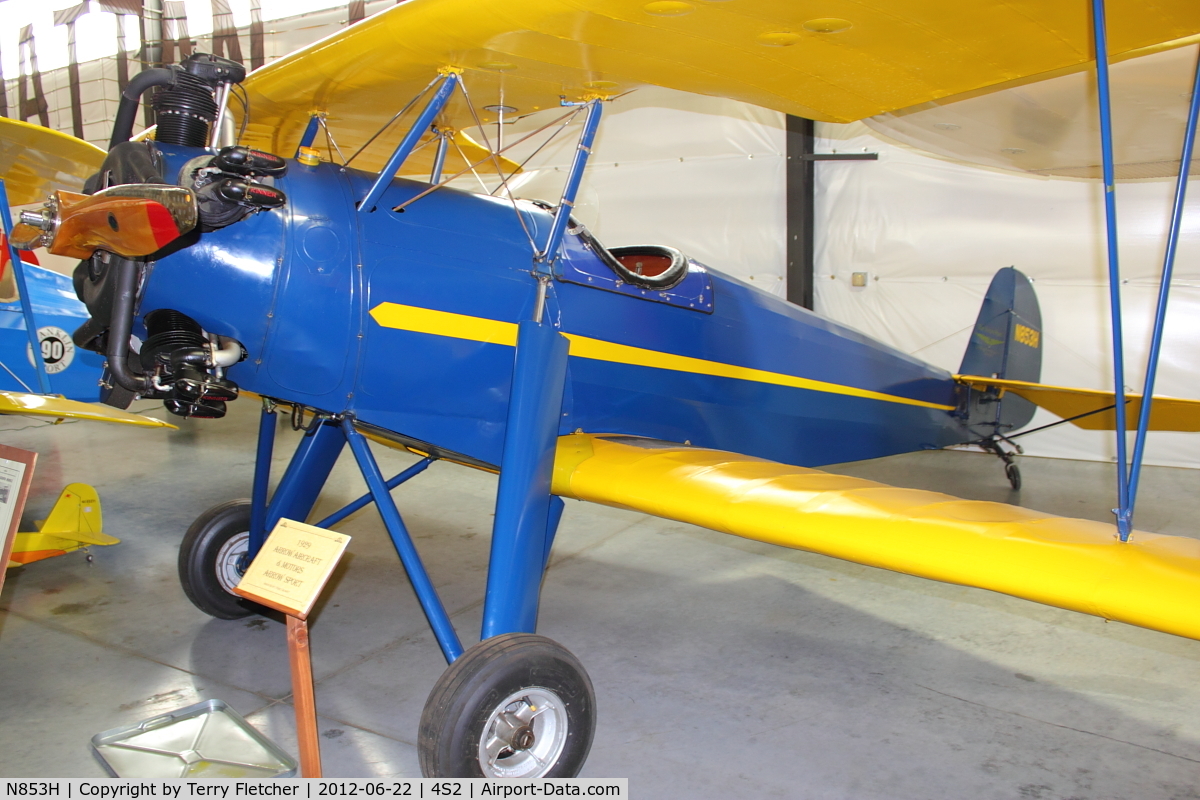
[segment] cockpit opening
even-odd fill
[[[615,263],[610,265],[625,282],[644,288],[662,290],[674,287],[686,276],[688,269],[688,259],[679,251],[670,247],[658,245],[638,245],[612,248],[607,251]]]
[[[567,232],[574,235],[608,267],[615,273],[619,281],[641,288],[663,291],[677,286],[688,275],[689,261],[685,255],[675,248],[659,245],[638,245],[607,248],[583,225],[572,218]]]

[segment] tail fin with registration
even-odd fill
[[[1040,379],[1042,359],[1042,325],[1039,304],[1031,282],[1024,274],[1011,266],[998,271],[991,282],[979,314],[959,372],[963,375],[982,376],[1003,380],[1013,380],[1036,384]],[[967,405],[968,423],[979,435],[1008,434],[1028,424],[1036,409],[1035,404],[1018,395],[1007,395],[985,385],[972,383]]]
[[[1041,314],[1030,279],[1012,267],[999,270],[990,285],[956,380],[970,391],[966,401],[969,426],[980,436],[1007,435],[1028,424],[1039,406],[1080,428],[1091,430],[1116,430],[1115,392],[1040,383],[1042,353]],[[1157,396],[1153,397],[1149,431],[1200,432],[1200,400]],[[1126,393],[1126,425],[1131,430],[1137,427],[1142,400],[1141,394]]]

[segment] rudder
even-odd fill
[[[999,270],[993,278],[985,297],[958,374],[980,376],[1037,383],[1040,379],[1042,356],[1042,324],[1039,304],[1030,280],[1013,266]],[[1023,427],[1032,419],[1037,406],[1008,392],[1000,399],[972,390],[968,406],[968,424],[974,428],[980,426],[992,429],[979,432],[1006,434]]]
[[[39,526],[39,532],[49,534],[68,534],[80,536],[83,542],[98,534],[102,535],[103,526],[101,506],[98,494],[92,486],[80,483],[72,483],[65,487],[46,520]]]

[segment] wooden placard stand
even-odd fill
[[[322,778],[307,617],[349,543],[349,536],[286,519],[281,519],[233,592],[247,599],[286,614],[287,636],[302,778]]]
[[[0,542],[0,589],[2,591],[14,541],[28,495],[37,458],[37,453],[0,444],[0,534],[3,538]]]

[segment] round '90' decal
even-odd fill
[[[75,346],[69,333],[62,329],[54,326],[46,326],[38,329],[38,335],[42,357],[48,374],[57,374],[68,368],[73,361],[75,354]],[[26,349],[29,362],[33,365],[33,355],[31,346],[27,345]]]

